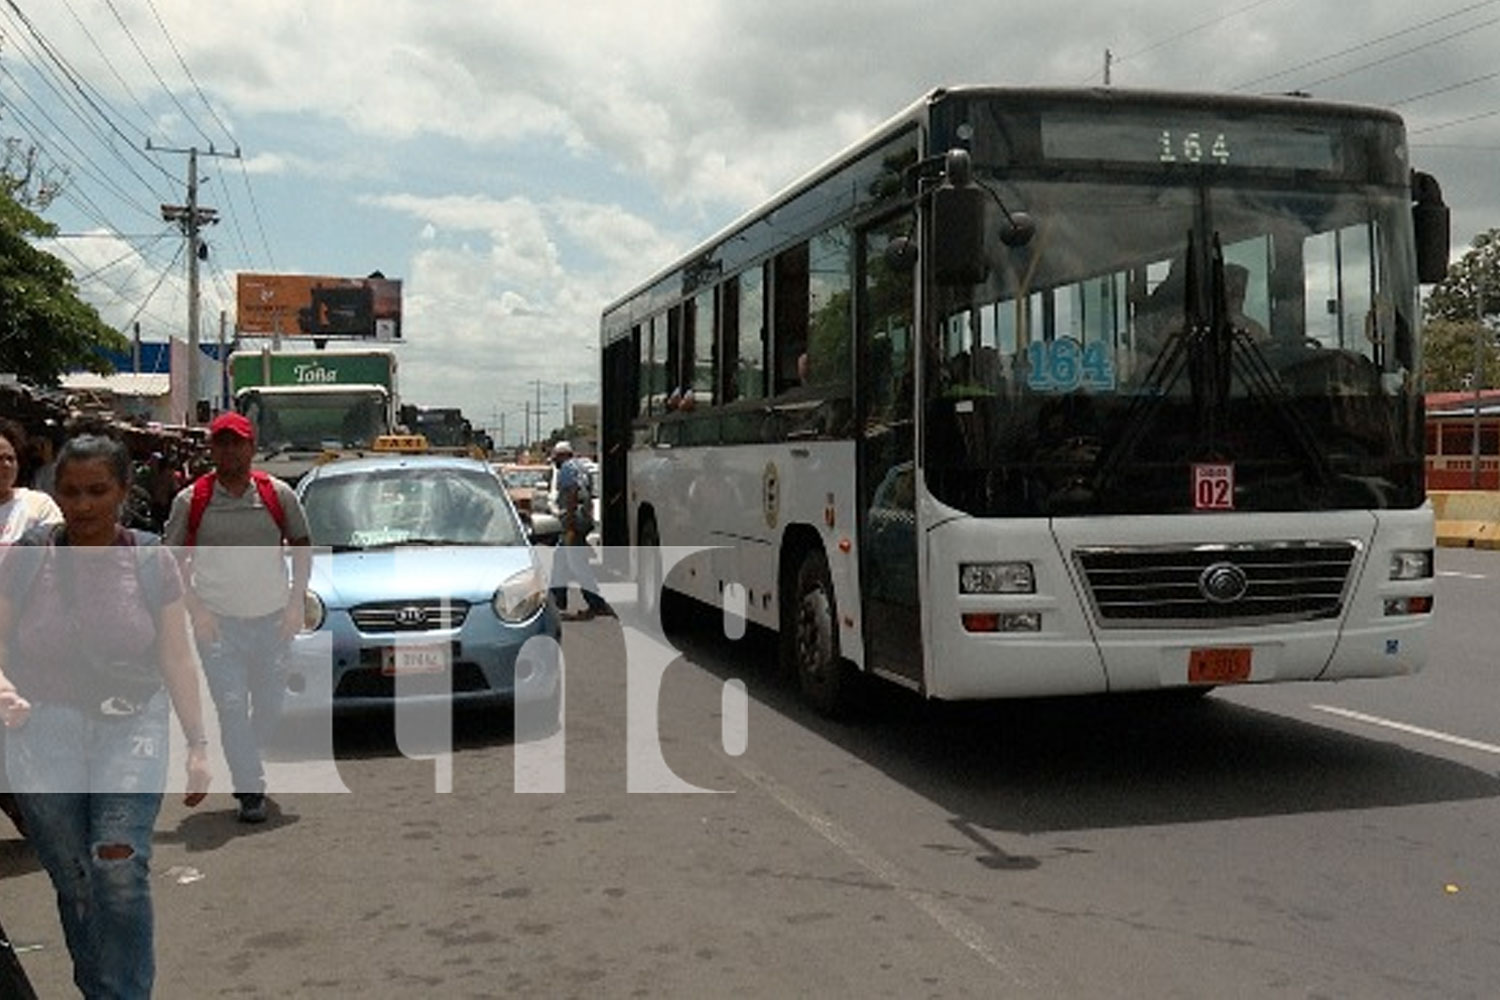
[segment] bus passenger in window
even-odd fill
[[[1224,269],[1225,292],[1228,309],[1228,320],[1234,330],[1245,332],[1256,344],[1266,344],[1270,339],[1270,335],[1266,328],[1257,321],[1247,316],[1243,311],[1248,287],[1249,275],[1248,269],[1238,264],[1227,264]]]

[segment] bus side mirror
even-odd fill
[[[984,238],[985,192],[973,182],[969,153],[961,148],[947,152],[944,182],[933,191],[931,203],[933,267],[934,280],[941,286],[971,286],[985,281],[988,275]]]
[[[1435,178],[1423,172],[1412,171],[1411,178],[1413,225],[1417,258],[1417,274],[1419,282],[1428,284],[1441,282],[1447,278],[1450,239],[1450,211],[1442,199],[1441,189]]]

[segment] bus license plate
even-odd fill
[[[450,669],[451,650],[447,644],[415,644],[383,648],[382,653],[382,673],[386,676],[442,674]]]
[[[1248,648],[1200,648],[1190,650],[1188,669],[1188,682],[1194,684],[1228,684],[1248,681],[1251,673],[1252,649]]]

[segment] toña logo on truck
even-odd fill
[[[293,375],[295,384],[335,384],[340,381],[338,370],[327,368],[317,363],[311,364],[298,364],[293,367]]]

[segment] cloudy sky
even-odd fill
[[[45,216],[65,234],[51,247],[75,269],[83,293],[122,331],[138,320],[148,341],[185,336],[187,301],[181,234],[161,220],[159,205],[185,201],[187,156],[155,150],[195,147],[240,157],[203,157],[201,203],[219,210],[203,275],[205,336],[216,336],[221,309],[233,325],[235,274],[244,271],[362,276],[376,270],[405,283],[401,394],[410,402],[461,406],[476,423],[518,437],[525,403],[541,398],[548,428],[557,424],[562,402],[597,400],[597,325],[601,306],[934,87],[958,83],[1102,85],[1108,50],[1112,86],[1250,92],[1292,91],[1393,107],[1407,119],[1415,165],[1437,175],[1454,210],[1454,255],[1500,220],[1500,198],[1489,163],[1500,149],[1500,0],[1413,5],[1395,0],[1167,0],[1026,5],[990,0],[927,7],[888,0],[727,3],[716,0],[575,0],[551,5],[509,0],[44,0],[0,0],[0,134],[40,149],[42,165],[67,179]]]

